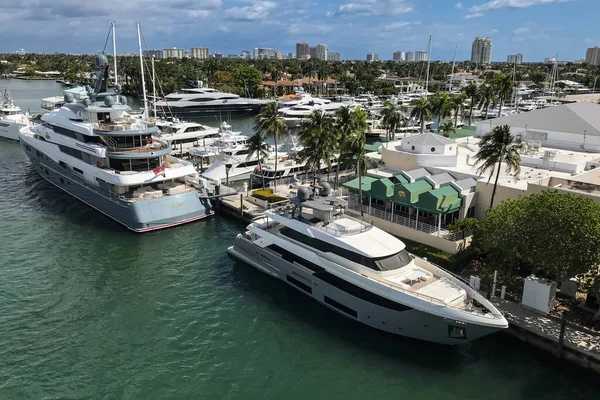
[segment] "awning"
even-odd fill
[[[413,205],[419,201],[419,197],[421,194],[432,190],[433,186],[424,180],[420,180],[415,182],[397,185],[395,191],[392,201],[407,205]]]
[[[419,198],[418,205],[419,209],[433,213],[441,214],[451,213],[460,209],[462,204],[462,200],[459,195],[459,192],[452,186],[448,185],[422,194]]]
[[[371,188],[372,183],[379,179],[373,177],[367,176],[363,176],[361,179],[363,194],[367,195]],[[359,178],[355,179],[342,184],[342,186],[347,188],[352,191],[359,192]]]

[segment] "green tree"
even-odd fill
[[[362,187],[362,177],[366,172],[366,157],[365,153],[366,137],[366,133],[369,129],[366,113],[358,108],[356,108],[351,111],[350,124],[350,135],[348,139],[348,148],[354,155],[356,159],[359,184],[359,192],[361,213],[361,217],[364,217]]]
[[[520,156],[518,152],[518,145],[513,142],[513,137],[510,132],[510,125],[496,126],[492,131],[483,136],[479,144],[479,150],[475,156],[475,164],[481,164],[477,173],[482,174],[489,170],[490,172],[488,183],[496,171],[495,180],[490,203],[490,209],[493,208],[494,201],[502,163],[506,163],[506,172],[510,174],[513,170],[517,176],[520,172]]]
[[[500,74],[495,77],[493,85],[495,88],[497,98],[500,102],[498,114],[499,118],[501,116],[502,108],[505,101],[511,96],[513,91],[514,83],[511,76],[507,74]]]
[[[461,94],[454,95],[450,97],[450,107],[454,115],[454,127],[458,127],[458,115],[462,113],[464,118],[464,103],[468,96],[464,93],[459,93]]]
[[[432,110],[430,102],[425,98],[420,98],[412,101],[411,104],[412,108],[411,113],[411,118],[415,119],[419,121],[421,126],[420,132],[423,133],[425,132],[426,121],[430,120],[432,116]]]
[[[287,130],[286,124],[282,117],[279,115],[276,102],[270,102],[263,106],[260,113],[255,117],[256,125],[255,129],[257,133],[259,133],[265,137],[269,137],[273,138],[275,148],[274,176],[275,189],[277,185],[277,166],[278,158],[277,139],[281,137]]]
[[[332,118],[328,117],[322,110],[315,110],[310,114],[308,119],[301,124],[299,137],[299,141],[303,148],[300,152],[300,157],[306,161],[307,167],[313,171],[313,178],[316,184],[316,177],[323,161],[327,165],[328,173],[331,172],[332,165],[331,160],[336,149],[337,136],[333,128],[333,123]]]
[[[248,154],[245,160],[248,160],[254,156],[255,154],[258,159],[260,163],[262,160],[267,158],[269,153],[269,147],[267,143],[266,143],[262,134],[257,132],[249,138],[247,142],[248,148]],[[262,178],[262,186],[264,190],[265,185],[264,174],[261,174]]]
[[[387,135],[387,140],[395,140],[395,133],[396,129],[400,127],[405,120],[406,119],[402,113],[403,110],[391,102],[387,100],[384,104],[384,108],[381,112],[381,120],[382,126],[386,129]]]
[[[442,133],[444,137],[449,137],[450,135],[450,133],[455,133],[456,131],[455,129],[452,121],[447,121],[439,127],[438,131]]]
[[[441,124],[441,120],[449,116],[451,109],[451,104],[447,93],[436,93],[428,99],[430,104],[431,110],[433,115],[437,116],[437,126],[439,130]]]
[[[258,87],[262,84],[263,76],[260,70],[250,66],[241,65],[234,68],[232,74],[233,80],[236,85],[241,89],[243,93],[248,93],[252,97],[258,97]]]
[[[479,104],[483,109],[484,115],[484,119],[488,119],[488,111],[490,107],[496,100],[496,93],[493,86],[489,84],[484,84],[479,87],[478,95],[479,99]]]
[[[479,89],[476,83],[472,82],[470,82],[464,89],[464,93],[470,100],[469,126],[473,125],[472,124],[473,111],[475,104],[479,101],[478,97],[479,91]]]
[[[474,232],[472,244],[474,250],[483,255],[486,261],[495,269],[525,276],[533,273],[539,276],[559,281],[578,276],[584,281],[592,283],[598,281],[600,260],[600,207],[590,198],[574,194],[555,191],[544,191],[540,193],[521,197],[515,200],[507,200],[498,206],[486,212],[486,218],[478,223]]]

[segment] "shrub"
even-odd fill
[[[265,188],[267,189],[255,190],[252,194],[252,196],[262,200],[266,200],[270,203],[274,203],[287,200],[287,198],[272,193],[272,190],[269,188]]]

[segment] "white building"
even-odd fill
[[[406,56],[405,52],[401,51],[397,51],[393,53],[393,61],[399,62],[406,61]]]
[[[409,62],[414,62],[415,60],[415,52],[409,51],[411,52],[406,52],[406,61]]]
[[[201,47],[193,48],[194,47],[190,48],[190,54],[191,58],[206,59],[209,57],[209,49],[207,48],[199,48]]]
[[[492,52],[492,40],[489,38],[485,38],[477,37],[474,41],[472,45],[471,63],[474,63],[480,65],[487,65],[491,64]]]
[[[482,121],[477,124],[476,137],[480,137],[489,132],[496,126],[508,124],[511,128],[511,132],[517,141],[528,143],[536,143],[540,146],[558,149],[593,152],[600,152],[600,105],[595,103],[581,102],[540,109],[525,113],[517,114],[486,121]]]
[[[378,54],[374,53],[368,53],[366,57],[366,61],[371,62],[380,60]]]
[[[508,55],[507,59],[507,63],[512,64],[520,65],[523,61],[523,54],[519,53],[515,54],[512,54]]]
[[[321,60],[328,60],[328,46],[325,44],[317,44],[315,47],[315,58]]]
[[[156,50],[152,49],[154,50],[145,50],[143,53],[144,57],[149,58],[162,59],[163,57],[163,50]]]
[[[420,50],[415,52],[415,61],[427,61],[428,59],[428,55],[427,51],[423,50]]]
[[[338,52],[330,52],[329,51],[327,60],[330,61],[340,61],[340,53]]]
[[[451,90],[459,90],[465,87],[470,83],[478,83],[477,76],[470,73],[456,73],[452,75],[452,74],[447,75],[446,90],[450,91]]]
[[[184,56],[184,51],[183,49],[179,49],[174,47],[174,48],[167,49],[163,49],[163,54],[164,58],[183,58]]]
[[[600,65],[600,47],[596,46],[592,48],[588,48],[586,53],[585,62],[589,65]]]

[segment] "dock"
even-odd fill
[[[574,363],[593,372],[600,373],[600,333],[560,318],[540,314],[517,303],[492,296],[491,301],[502,312],[509,323],[509,328],[506,332],[522,341],[546,351],[561,359]]]

